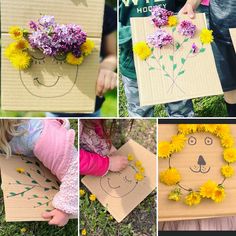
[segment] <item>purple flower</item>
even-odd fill
[[[196,44],[194,42],[192,45],[192,53],[197,53],[199,49],[198,48]]]
[[[37,24],[33,21],[30,21],[29,24],[29,26],[31,29],[36,31],[38,27],[37,28]]]
[[[192,24],[191,22],[187,20],[183,20],[180,24],[178,28],[178,32],[184,36],[191,38],[193,37],[196,31],[196,25]]]
[[[161,48],[166,45],[171,44],[173,42],[173,38],[170,34],[163,30],[159,29],[152,35],[148,36],[147,41],[148,43],[152,45],[156,48]]]
[[[50,16],[44,15],[46,16],[43,16],[38,20],[39,24],[45,28],[52,27],[50,26],[55,26],[55,20],[54,16]]]
[[[172,13],[174,12],[168,11],[165,9],[158,6],[154,6],[153,8],[152,6],[151,15],[152,15],[151,18],[154,24],[158,27],[163,26],[168,24],[168,17],[174,14]]]

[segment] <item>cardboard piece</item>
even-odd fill
[[[234,46],[235,51],[236,53],[236,28],[231,28],[233,29],[229,29],[232,41]]]
[[[220,139],[213,135],[208,133],[195,133],[189,135],[184,148],[181,152],[173,154],[171,160],[171,166],[176,168],[180,171],[182,179],[180,183],[182,187],[197,189],[204,183],[209,180],[209,179],[218,183],[222,182],[223,178],[220,172],[220,168],[227,163],[223,159],[223,149],[220,143]],[[226,196],[223,202],[219,203],[215,203],[211,200],[203,199],[200,204],[192,207],[186,205],[183,201],[175,202],[168,199],[168,195],[175,186],[167,186],[159,181],[158,190],[159,221],[169,221],[208,218],[211,218],[225,216],[231,216],[236,214],[236,205],[235,201],[236,189],[236,175],[226,180],[224,184]],[[159,141],[170,141],[172,136],[177,134],[177,125],[169,124],[166,125],[162,124],[158,126]],[[168,168],[168,160],[158,158],[158,166],[159,173]],[[206,164],[203,171],[205,173],[197,172],[199,169],[198,161],[200,155],[204,158]],[[236,125],[230,125],[231,132],[236,141]],[[191,145],[187,142],[191,139],[194,139],[197,144]],[[206,145],[205,142],[207,137],[207,140],[212,140],[212,145]],[[187,192],[183,191],[183,199]],[[235,164],[231,165],[236,168]]]
[[[59,189],[59,183],[57,179],[51,174],[49,170],[44,167],[38,160],[32,157],[13,156],[7,159],[4,156],[0,155],[0,164],[2,184],[1,188],[3,189],[4,200],[6,219],[7,222],[24,221],[45,221],[41,216],[43,212],[47,211],[51,211],[53,208],[52,204],[52,200],[55,195]],[[26,172],[22,173],[18,173],[16,168],[22,168]]]
[[[145,170],[145,178],[141,181],[137,182],[134,177],[137,171],[135,165],[135,161],[130,162],[128,167],[124,170],[118,173],[114,173],[110,172],[106,175],[102,177],[87,176],[82,179],[82,183],[94,194],[103,206],[107,208],[111,215],[115,218],[117,222],[121,222],[135,207],[139,204],[155,189],[156,185],[156,159],[155,155],[147,150],[143,147],[132,140],[129,140],[126,144],[121,147],[116,153],[116,154],[128,156],[128,154],[134,155],[135,159],[141,161],[143,166]]]
[[[217,71],[212,50],[210,44],[204,45],[205,51],[194,55],[189,53],[194,42],[200,49],[202,45],[199,38],[200,30],[206,27],[205,14],[196,14],[196,18],[191,22],[197,26],[197,31],[194,37],[183,43],[184,37],[178,33],[177,28],[173,34],[171,27],[163,27],[163,29],[174,35],[175,42],[174,45],[178,42],[181,46],[178,50],[174,50],[175,46],[169,45],[164,47],[160,50],[155,49],[153,53],[154,57],[150,57],[145,61],[140,60],[136,55],[134,55],[135,65],[139,89],[140,102],[141,106],[159,104],[194,98],[221,94],[223,93]],[[133,44],[142,41],[147,41],[147,37],[155,32],[157,28],[152,25],[150,17],[146,17],[144,18],[131,18],[132,36]],[[179,22],[185,19],[189,20],[187,16],[183,15],[179,17]],[[173,85],[173,81],[169,78],[174,78],[175,83]],[[173,56],[173,60],[170,60],[170,56]]]
[[[85,0],[68,0],[70,1],[54,0],[34,1],[26,0],[23,5],[20,1],[14,0],[10,1],[4,0],[1,2],[2,52],[2,73],[1,77],[2,81],[2,91],[1,105],[3,110],[16,110],[68,112],[74,112],[93,113],[95,106],[95,90],[99,67],[102,26],[103,22],[104,0],[93,0],[89,1]],[[14,69],[9,61],[4,57],[4,51],[7,45],[12,41],[8,34],[9,26],[16,25],[28,29],[28,22],[31,20],[37,20],[42,15],[54,15],[57,22],[61,24],[71,23],[78,24],[87,32],[88,37],[95,42],[95,48],[91,55],[87,56],[82,65],[78,66],[68,64],[55,58],[47,57],[43,60],[34,59],[32,67],[24,71],[19,71]],[[35,58],[42,58],[42,54],[38,52],[30,52]],[[94,15],[95,8],[97,14]]]

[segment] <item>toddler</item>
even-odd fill
[[[58,179],[61,183],[59,192],[54,197],[52,204],[55,209],[50,212],[46,212],[42,215],[44,219],[48,220],[50,225],[54,225],[63,226],[67,224],[70,216],[77,216],[78,212],[78,175],[78,154],[74,145],[75,131],[70,128],[70,124],[68,120],[54,119],[47,119],[41,120],[37,119],[27,120],[16,120],[0,119],[0,151],[10,158],[11,154],[18,154],[30,157],[34,156],[43,163],[43,165],[49,169]]]
[[[118,155],[111,154],[116,150],[112,144],[110,138],[111,128],[109,134],[106,124],[106,120],[80,120],[80,175],[87,175],[102,176],[106,175],[108,171],[118,172],[127,167],[128,163],[127,157]]]

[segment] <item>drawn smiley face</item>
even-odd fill
[[[225,165],[224,159],[222,157],[223,149],[220,142],[220,139],[213,135],[209,133],[194,133],[185,137],[187,138],[184,149],[181,152],[173,154],[170,165],[180,170],[182,178],[181,183],[183,186],[194,187],[193,185],[198,186],[200,181],[201,183],[210,179],[219,183],[222,181],[222,177],[220,173],[220,170],[223,165]]]
[[[121,198],[126,196],[132,192],[136,187],[138,183],[135,179],[135,175],[137,172],[134,166],[129,165],[126,169],[121,172],[109,172],[107,175],[100,178],[100,185],[102,190],[107,194],[112,197],[117,198]]]
[[[53,98],[62,97],[70,93],[77,83],[78,77],[78,66],[72,65],[67,64],[65,60],[65,56],[57,57],[50,57],[43,55],[40,51],[30,52],[32,59],[32,64],[30,69],[26,71],[20,71],[19,73],[22,84],[27,91],[32,95],[36,97],[43,98]]]

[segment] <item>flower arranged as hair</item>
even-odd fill
[[[59,25],[55,20],[54,16],[48,16],[44,15],[37,21],[39,22],[30,21],[29,25],[30,31],[23,30],[18,26],[12,26],[9,31],[11,38],[16,40],[8,46],[5,51],[5,56],[9,59],[13,66],[20,70],[24,70],[30,67],[32,59],[31,60],[30,49],[35,49],[39,50],[46,56],[50,56],[52,57],[65,55],[67,64],[78,65],[83,63],[85,57],[91,54],[94,48],[94,42],[88,39],[86,34],[79,25],[73,24]]]
[[[135,166],[137,170],[135,175],[134,177],[136,181],[141,181],[143,180],[145,176],[144,177],[145,170],[143,166],[141,161],[135,161],[135,160],[135,158],[133,154],[128,154],[128,161],[134,161]]]

